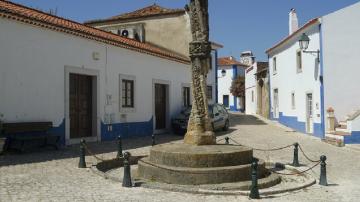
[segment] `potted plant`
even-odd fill
[[[4,137],[2,133],[3,125],[3,114],[0,113],[0,155],[3,151],[6,139],[6,137]]]

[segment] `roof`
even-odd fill
[[[300,28],[294,32],[290,35],[289,35],[285,38],[272,47],[266,50],[267,55],[268,54],[272,51],[279,47],[294,37],[294,36],[303,31],[307,28],[318,23],[320,23],[320,18],[315,18],[313,19],[312,19],[305,24]]]
[[[160,16],[164,16],[180,14],[185,14],[185,9],[171,9],[162,7],[156,4],[143,8],[139,9],[135,11],[114,16],[109,18],[92,20],[85,22],[85,24],[91,24],[107,22],[123,20],[127,20],[134,19],[151,17]]]
[[[247,67],[248,65],[242,63],[236,60],[234,57],[230,56],[228,57],[224,57],[218,58],[218,65],[221,66],[229,66],[236,65],[240,66]]]
[[[50,29],[54,31],[66,33],[96,41],[102,42],[123,48],[154,56],[186,64],[189,64],[190,62],[188,58],[172,52],[168,50],[157,47],[146,43],[142,43],[132,39],[127,38],[108,32],[103,31],[86,25],[46,13],[14,3],[8,1],[0,0],[0,17],[18,21],[35,26]]]

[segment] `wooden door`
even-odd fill
[[[70,138],[75,138],[88,137],[92,136],[92,77],[90,76],[75,74],[70,74]]]
[[[155,84],[155,108],[156,124],[156,128],[157,130],[166,128],[166,108],[167,104],[166,100],[166,85],[160,84]]]
[[[229,95],[223,95],[223,105],[228,108],[229,106]]]

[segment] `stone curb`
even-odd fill
[[[224,195],[239,195],[248,196],[250,193],[250,191],[222,190],[212,190],[199,188],[187,187],[181,185],[176,187],[165,184],[154,182],[149,182],[143,183],[140,181],[140,187],[157,190],[162,190],[176,192],[182,192],[194,194],[201,194]],[[304,183],[299,185],[286,188],[271,188],[259,189],[260,195],[272,195],[299,190],[313,185],[316,183],[316,179],[307,174],[300,174],[307,179]],[[90,170],[94,173],[106,179],[110,179],[110,180],[121,183],[121,179],[111,176],[106,173],[102,172],[98,170],[95,164],[91,164]],[[286,169],[291,171],[300,172],[297,168],[289,165],[285,165]],[[274,163],[271,162],[266,164],[273,167]],[[136,180],[135,179],[135,184],[139,184]],[[305,168],[307,167],[302,167]]]

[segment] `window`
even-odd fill
[[[185,107],[189,107],[191,105],[190,100],[190,95],[191,97],[190,91],[190,87],[183,87],[183,106]]]
[[[223,95],[223,105],[228,108],[229,106],[229,95]]]
[[[212,100],[212,86],[207,86],[207,98],[208,100]]]
[[[302,71],[302,54],[301,50],[297,50],[296,55],[297,69],[297,73],[303,72]]]
[[[254,91],[252,89],[251,94],[251,99],[253,103],[254,101]]]
[[[296,105],[295,107],[295,94],[293,91],[291,94],[291,103],[292,109],[295,109]]]
[[[122,79],[122,95],[121,93],[122,99],[122,107],[125,108],[134,108],[134,81],[132,80]]]
[[[277,72],[277,61],[276,57],[273,57],[273,65],[272,63],[273,69],[273,74],[276,74]]]

